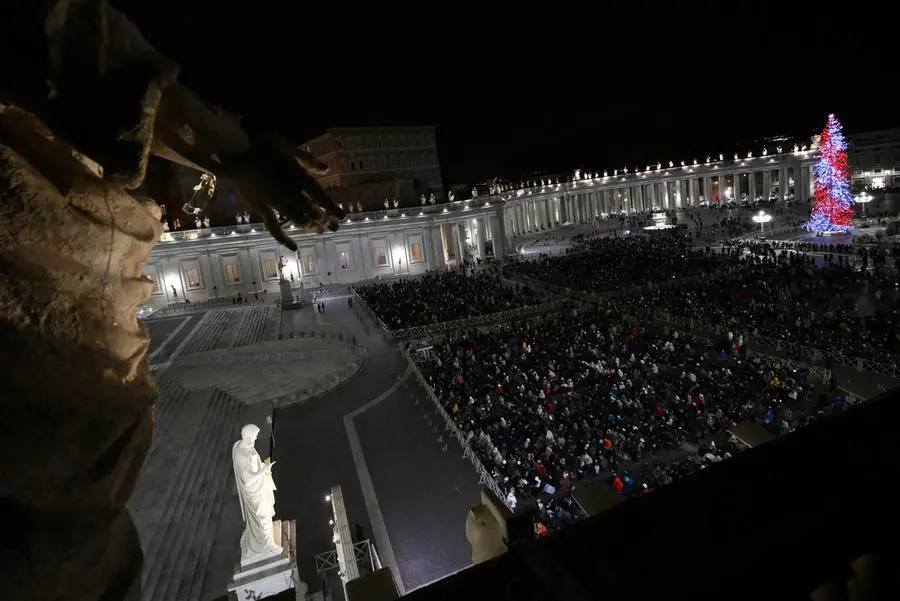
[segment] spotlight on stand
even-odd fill
[[[764,225],[772,220],[772,215],[766,213],[760,209],[759,213],[753,216],[752,220],[760,225],[760,237],[764,237]]]

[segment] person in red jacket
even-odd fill
[[[621,494],[624,488],[624,484],[621,478],[617,475],[613,478],[612,485],[613,490],[617,493]]]

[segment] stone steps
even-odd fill
[[[143,576],[143,598],[147,601],[168,601],[173,599],[199,601],[199,587],[194,598],[189,597],[196,582],[205,571],[205,561],[216,534],[218,517],[227,496],[227,485],[233,482],[230,447],[238,437],[237,431],[243,409],[228,394],[212,389],[202,389],[188,394],[169,427],[170,435],[159,443],[159,448],[144,471],[152,471],[159,480],[157,494],[145,500],[140,517],[144,532],[153,532],[149,537],[142,537],[145,556],[145,570]]]
[[[203,601],[200,596],[203,586],[212,549],[220,529],[219,521],[225,502],[229,499],[228,486],[234,487],[231,447],[238,438],[235,434],[229,436],[227,426],[218,433],[213,445],[211,460],[208,469],[209,478],[205,479],[204,485],[196,490],[198,502],[191,504],[192,512],[188,519],[193,529],[184,531],[179,547],[185,550],[177,557],[173,556],[170,563],[173,568],[166,580],[169,586],[158,598],[192,601]],[[228,413],[226,420],[232,423],[231,431],[237,431],[240,418],[243,412],[242,405],[225,392],[217,391],[214,402],[223,406],[221,410]],[[236,523],[224,527],[231,526],[236,533],[241,526]],[[239,556],[239,545],[235,544],[235,556]]]
[[[228,319],[223,329],[209,350],[218,350],[229,349],[234,346],[234,342],[250,313],[250,308],[239,308],[227,312],[228,314]]]
[[[273,307],[268,315],[264,331],[260,342],[271,341],[277,340],[282,330],[282,311]]]
[[[234,342],[234,347],[246,346],[250,345],[257,344],[263,341],[267,333],[267,329],[270,329],[270,322],[274,313],[276,313],[275,308],[265,305],[258,305],[250,308],[248,318],[244,324],[242,324],[242,329],[239,333]]]
[[[184,409],[184,403],[188,390],[172,379],[163,376],[157,380],[157,385],[160,395],[155,412],[154,436],[144,464],[148,464],[162,442],[167,440],[173,424],[177,423],[180,411]]]
[[[205,352],[213,349],[219,340],[239,309],[221,309],[209,312],[201,322],[196,327],[196,331],[189,342],[181,349],[180,356],[184,356],[192,354]]]
[[[261,352],[257,354],[227,353],[205,353],[192,356],[178,362],[178,369],[214,366],[251,365],[270,365],[284,361],[306,361],[323,356],[322,354],[303,351],[289,351],[285,352]]]
[[[193,393],[173,382],[171,392],[166,393],[169,399],[157,406],[154,438],[135,487],[135,491],[128,504],[142,540],[142,546],[146,550],[156,532],[156,528],[164,516],[167,503],[172,494],[172,484],[180,473],[203,417],[188,409],[197,405],[198,396],[202,398],[203,394]]]

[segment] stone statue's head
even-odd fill
[[[260,431],[259,427],[253,424],[248,424],[243,426],[241,432],[242,441],[250,445],[254,444],[257,438]]]

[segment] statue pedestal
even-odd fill
[[[295,303],[293,293],[291,286],[291,283],[287,280],[282,279],[279,283],[281,298],[281,307],[286,310],[299,309],[303,305],[300,303]]]
[[[276,538],[280,530],[280,539],[283,550],[281,554],[265,557],[246,564],[242,562],[236,569],[228,586],[228,592],[234,592],[239,600],[248,599],[259,599],[271,596],[295,587],[296,557],[295,538],[296,530],[295,521],[285,521],[274,522]]]

